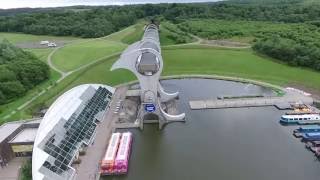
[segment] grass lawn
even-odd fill
[[[232,76],[264,81],[278,85],[297,84],[310,88],[320,89],[320,73],[308,69],[293,67],[273,61],[274,60],[256,55],[253,50],[247,49],[243,50],[227,49],[198,46],[186,46],[183,48],[168,47],[163,49],[163,57],[165,61],[164,75],[175,74],[212,74]]]
[[[100,63],[85,71],[83,71],[81,77],[78,78],[69,85],[69,88],[73,87],[77,85],[89,83],[94,83],[105,84],[113,86],[119,84],[134,80],[136,79],[134,75],[129,71],[125,70],[120,70],[110,71],[110,69],[112,65],[118,58],[118,56],[111,58],[104,61]]]
[[[100,58],[105,56],[110,55],[116,52],[120,52],[121,50],[125,49],[126,45],[123,44],[118,42],[100,39],[99,39],[91,41],[77,43],[66,46],[56,52],[53,56],[53,62],[57,68],[67,72],[75,69],[81,66],[89,63]]]
[[[47,58],[51,51],[53,51],[53,49],[51,48],[45,48],[43,49],[25,49],[23,50],[31,52],[33,53],[42,61],[46,63],[47,63]]]
[[[130,26],[122,30],[109,35],[110,36],[108,36],[103,39],[106,39],[112,41],[122,42],[127,44],[124,40],[123,42],[124,37],[125,37],[133,35],[136,31],[136,27],[139,25],[137,24]]]
[[[60,40],[67,41],[80,39],[81,38],[71,37],[55,36],[39,35],[35,35],[19,33],[10,33],[0,32],[0,40],[5,38],[6,39],[12,43],[15,44],[15,43],[28,42],[39,42],[45,40],[52,41],[56,40]]]
[[[144,25],[142,21],[136,25],[130,26],[118,32],[112,34],[103,38],[97,39],[82,40],[76,43],[68,45],[58,50],[53,56],[53,62],[56,67],[64,71],[70,71],[103,57],[111,55],[117,52],[120,52],[125,49],[130,42],[127,41],[127,39],[135,40],[137,38],[141,38],[136,34],[142,30]]]
[[[143,36],[145,23],[139,23],[133,26],[133,31],[131,33],[127,34],[120,39],[121,41],[122,42],[127,44],[131,44],[137,41],[141,40],[142,36]]]

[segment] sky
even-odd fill
[[[64,6],[85,5],[93,5],[91,6],[100,5],[115,5],[134,4],[155,3],[174,3],[195,2],[211,2],[220,1],[218,0],[0,0],[0,9],[20,8],[31,7],[29,8],[44,7],[59,7]]]

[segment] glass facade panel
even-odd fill
[[[91,138],[95,131],[96,127],[95,121],[95,117],[99,112],[104,111],[107,107],[112,97],[112,93],[105,88],[99,87],[90,99],[86,101],[82,102],[83,103],[71,116],[63,125],[64,131],[58,133],[64,132],[64,134],[58,136],[52,135],[44,144],[43,150],[51,156],[46,160],[42,167],[44,167],[57,175],[64,177],[67,175],[62,173],[68,173],[74,157],[83,143],[88,144]]]

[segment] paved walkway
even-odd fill
[[[10,161],[7,166],[6,166],[2,168],[0,166],[0,180],[17,180],[19,176],[20,170],[20,169],[22,166],[22,165],[27,158],[21,157],[17,158],[15,158]]]
[[[110,109],[109,109],[104,117],[103,121],[98,125],[96,132],[96,136],[92,145],[88,147],[85,155],[80,157],[81,161],[80,165],[76,166],[76,173],[75,180],[94,180],[99,179],[99,163],[104,155],[107,148],[108,142],[112,132],[114,131],[114,122],[118,119],[118,115],[113,113],[116,107],[117,102],[121,99],[124,99],[127,89],[126,87],[120,87],[122,88],[117,88],[110,105]]]

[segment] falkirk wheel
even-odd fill
[[[161,54],[160,42],[159,41],[158,26],[152,23],[145,27],[144,34],[142,40],[135,43],[129,46],[121,55],[119,59],[115,62],[111,68],[111,70],[120,69],[126,69],[134,73],[138,80],[141,88],[140,93],[140,98],[141,102],[140,106],[138,110],[137,117],[140,121],[140,127],[142,128],[144,122],[148,120],[152,120],[159,123],[159,129],[162,129],[163,125],[170,122],[177,121],[185,121],[185,113],[177,115],[172,115],[165,111],[163,107],[166,103],[173,100],[178,97],[179,92],[173,93],[167,93],[164,89],[160,83],[159,79],[163,68],[163,62]]]

